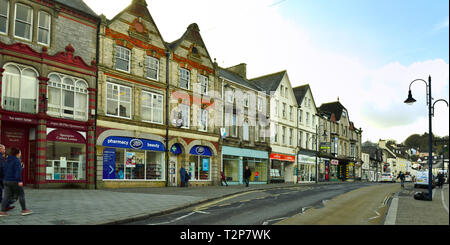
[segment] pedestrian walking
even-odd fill
[[[223,171],[221,171],[221,184],[223,187],[223,182],[225,182],[226,186],[228,186],[225,175]]]
[[[185,170],[184,166],[181,166],[179,173],[180,171],[180,187],[185,187],[186,179],[186,168]]]
[[[444,180],[444,174],[442,173],[438,173],[438,184],[440,188],[443,188]]]
[[[2,201],[2,199],[4,186],[3,181],[4,176],[3,171],[3,167],[6,163],[7,156],[6,153],[6,149],[4,145],[0,144],[0,205]],[[7,204],[6,211],[10,210],[14,208],[15,207],[10,205],[15,202],[13,201],[15,200],[10,200]]]
[[[405,176],[401,171],[400,172],[397,178],[398,180],[400,177],[401,183],[401,187],[404,188]]]
[[[8,202],[14,198],[14,195],[17,195],[22,209],[21,215],[28,215],[32,213],[32,211],[26,208],[25,196],[23,188],[23,183],[21,174],[22,170],[22,165],[20,161],[21,153],[18,148],[12,148],[11,153],[3,167],[4,181],[4,191],[5,189],[4,197],[2,201],[1,206],[0,216],[8,216],[6,209]]]
[[[246,184],[246,187],[249,187],[249,180],[251,176],[251,171],[248,166],[249,165],[245,166],[244,176],[244,180]]]

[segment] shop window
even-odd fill
[[[0,0],[0,33],[6,34],[8,33],[8,29],[9,9],[9,1],[5,0]]]
[[[22,4],[16,4],[15,23],[15,36],[21,38],[31,41],[32,37],[33,12],[32,8],[26,5]]]
[[[50,15],[48,13],[41,11],[39,11],[38,18],[38,43],[40,44],[47,45],[47,47],[50,43],[50,35],[51,19]]]
[[[62,74],[53,73],[49,75],[48,90],[48,109],[47,113],[50,115],[66,118],[86,121],[88,117],[88,86],[86,82],[78,78],[69,76]]]
[[[200,92],[200,94],[204,95],[208,95],[208,77],[201,75],[199,75]]]
[[[189,163],[190,161],[189,169],[188,171],[191,176],[191,180],[209,181],[210,179],[211,162],[211,158],[210,157],[200,156],[190,156]]]
[[[267,170],[268,164],[268,160],[266,159],[244,157],[243,160],[243,164],[244,166],[248,166],[251,171],[251,175],[250,180],[252,182],[267,182],[268,180]]]
[[[130,50],[126,48],[120,46],[116,46],[116,69],[119,70],[126,72],[130,72]]]
[[[155,80],[157,81],[159,77],[159,60],[155,58],[148,56],[146,58],[146,77],[150,79]]]
[[[283,179],[284,177],[284,162],[277,160],[272,160],[271,172],[270,173],[271,179]]]
[[[6,110],[22,112],[29,113],[37,113],[37,95],[38,85],[37,72],[33,69],[25,66],[13,64],[7,64],[4,68],[2,84],[2,108]]]
[[[189,89],[190,79],[190,71],[186,69],[180,68],[180,88],[187,89]]]
[[[161,124],[163,123],[163,96],[159,94],[149,92],[145,91],[142,91],[141,96],[141,116],[143,121],[144,121]]]
[[[237,156],[224,155],[223,158],[223,163],[224,173],[226,177],[227,181],[231,181],[238,182],[239,180],[239,157]]]
[[[110,83],[107,83],[107,104],[106,102],[107,110],[107,115],[112,116],[124,118],[131,119],[131,89],[132,88]]]
[[[86,180],[86,144],[75,143],[71,143],[52,141],[47,141],[46,154],[47,152],[46,179],[49,180]]]

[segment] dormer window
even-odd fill
[[[192,50],[192,54],[197,55],[198,55],[198,49],[196,47],[192,47],[191,52]]]

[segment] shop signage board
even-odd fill
[[[210,156],[212,156],[212,153],[209,147],[203,146],[195,146],[190,150],[190,154],[193,155]]]
[[[339,165],[339,161],[335,159],[332,159],[331,162],[332,165]]]
[[[9,121],[19,122],[23,123],[38,124],[38,120],[36,119],[28,118],[17,116],[6,115],[2,115],[2,120]]]
[[[116,150],[113,148],[105,148],[103,152],[103,179],[115,179],[115,166],[116,154]]]
[[[78,132],[64,129],[58,129],[50,132],[47,136],[47,141],[56,141],[70,143],[85,144],[85,140],[83,136],[80,134]]]
[[[108,147],[125,148],[129,149],[142,150],[157,151],[164,152],[165,150],[163,143],[156,141],[144,139],[139,139],[123,137],[110,136],[105,139],[102,145]]]
[[[280,154],[276,153],[272,153],[271,155],[270,153],[270,159],[279,160],[284,161],[295,162],[295,156]]]
[[[85,131],[89,128],[87,126],[79,125],[72,124],[63,122],[58,122],[48,121],[47,124],[47,126],[58,128],[66,128],[76,130]]]
[[[321,142],[320,145],[320,149],[323,150],[331,149],[331,146],[329,142]]]

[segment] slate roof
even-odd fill
[[[99,17],[98,16],[83,0],[54,0],[54,1],[67,6],[73,8],[77,10],[95,17]]]
[[[255,78],[248,80],[255,83],[264,90],[266,91],[266,94],[270,95],[270,92],[273,91],[275,92],[281,82],[287,71],[285,69],[284,71]]]
[[[319,108],[320,113],[321,112],[326,112],[324,113],[331,115],[333,112],[336,118],[336,121],[339,121],[341,117],[342,113],[345,108],[339,101],[335,101],[337,102],[326,103],[322,104]]]
[[[253,89],[257,91],[263,91],[265,90],[261,88],[255,84],[248,81],[248,80],[233,72],[220,67],[219,68],[219,76],[225,78],[230,81],[235,82],[246,87]]]

